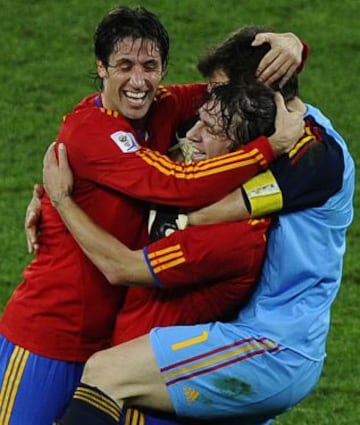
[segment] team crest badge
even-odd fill
[[[133,134],[132,134],[128,132],[121,131],[116,132],[110,135],[111,138],[120,149],[125,153],[129,153],[138,151],[141,148],[137,142]]]

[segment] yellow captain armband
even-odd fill
[[[269,214],[281,210],[283,205],[283,199],[281,190],[271,170],[267,170],[251,179],[242,186],[244,192],[248,199],[249,204],[252,217],[257,217]]]

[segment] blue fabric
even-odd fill
[[[1,360],[0,367],[0,425],[52,425],[54,420],[61,417],[75,390],[80,381],[83,368],[83,364],[54,360],[33,354],[23,348],[15,346],[0,335],[0,356]]]
[[[354,164],[343,139],[333,128],[329,120],[323,116],[319,110],[308,104],[307,112],[338,144],[342,148],[344,167],[341,189],[327,200],[322,206],[292,213],[280,215],[278,221],[270,233],[266,258],[258,287],[250,303],[240,312],[238,322],[247,327],[257,336],[264,335],[301,354],[315,360],[322,360],[325,356],[325,347],[330,321],[330,308],[338,292],[341,281],[346,232],[353,218],[354,168]]]
[[[239,425],[239,418],[233,419],[225,418],[222,420],[218,418],[215,421],[211,420],[199,420],[188,418],[180,418],[175,415],[167,414],[162,413],[162,412],[138,410],[135,408],[124,409],[123,414],[118,425]],[[274,421],[271,419],[264,422],[257,422],[256,425],[271,425]],[[240,425],[246,425],[243,421]]]
[[[316,386],[323,366],[323,361],[313,361],[266,338],[254,338],[251,332],[237,323],[223,323],[217,322],[210,324],[157,328],[152,330],[150,336],[152,346],[174,407],[178,415],[211,420],[218,424],[220,418],[229,425],[238,423],[241,415],[241,424],[260,424],[285,411],[303,399]]]
[[[307,105],[307,117],[329,138],[341,148],[341,156],[332,151],[331,158],[339,158],[333,172],[342,172],[342,178],[336,177],[336,193],[320,189],[314,192],[322,195],[319,204],[312,200],[316,206],[302,211],[280,214],[269,235],[267,254],[258,286],[250,301],[232,323],[217,323],[186,327],[174,327],[156,328],[150,333],[152,346],[177,414],[207,418],[232,415],[241,417],[241,423],[258,423],[262,420],[270,419],[292,407],[311,392],[319,379],[326,352],[326,340],[329,329],[331,306],[338,292],[341,281],[346,232],[353,219],[354,164],[343,139],[334,129],[331,123],[317,108]],[[312,181],[313,186],[327,181],[323,177],[321,181]]]

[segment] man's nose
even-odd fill
[[[193,141],[196,142],[200,140],[200,133],[201,121],[199,120],[194,124],[192,128],[190,128],[186,134],[186,136],[188,139]]]
[[[142,67],[140,66],[135,66],[132,70],[130,80],[132,84],[136,87],[141,87],[144,85],[145,79],[145,73]]]

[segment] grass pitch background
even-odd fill
[[[115,1],[75,0],[52,1],[48,0],[1,0],[0,50],[1,54],[0,139],[0,311],[21,277],[22,268],[32,259],[27,255],[25,240],[22,229],[24,212],[31,193],[32,184],[41,180],[42,156],[48,144],[55,138],[62,115],[87,94],[96,90],[89,74],[95,69],[92,48],[92,37],[95,26],[107,10],[117,5]],[[347,141],[357,164],[360,159],[360,116],[359,111],[360,29],[358,22],[360,7],[358,0],[292,0],[253,1],[235,0],[141,0],[122,2],[128,5],[142,5],[159,14],[169,31],[171,38],[171,59],[166,82],[186,82],[200,79],[195,65],[198,55],[208,46],[219,41],[236,28],[246,24],[261,24],[268,25],[279,31],[293,31],[311,45],[311,56],[301,77],[301,93],[304,100],[320,107]],[[360,296],[359,272],[360,222],[356,215],[348,236],[348,249],[345,259],[343,285],[333,310],[326,365],[319,385],[312,395],[292,411],[279,419],[277,423],[284,425],[357,425],[360,420],[360,363],[359,358],[360,324],[359,302]],[[359,188],[356,189],[355,210],[359,209]]]

